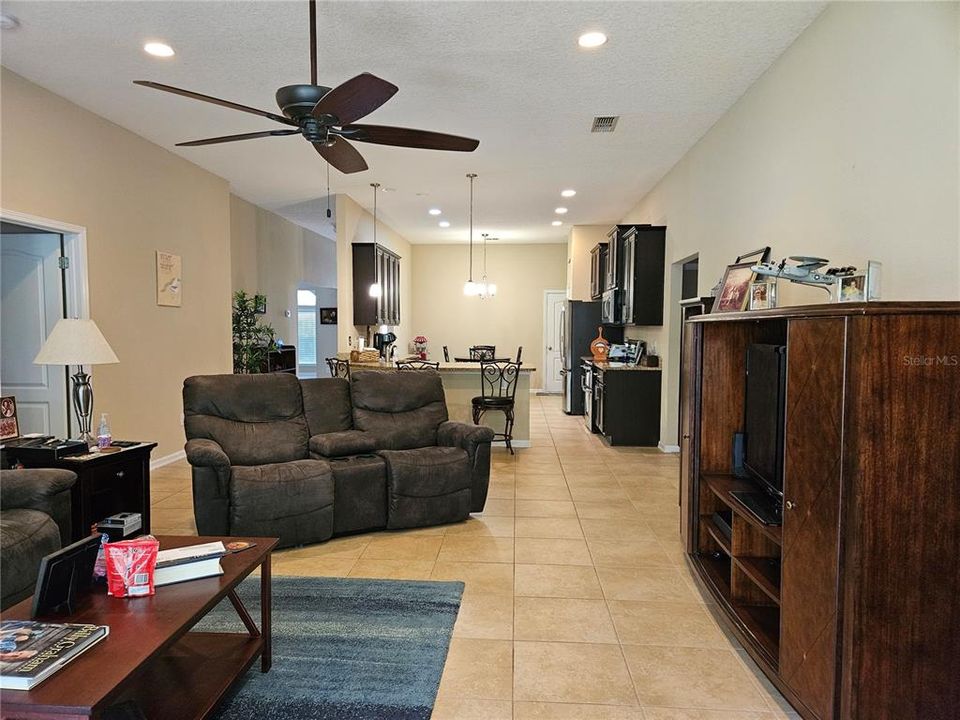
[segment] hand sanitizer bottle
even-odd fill
[[[111,446],[112,438],[109,426],[108,415],[107,413],[102,413],[99,424],[98,433],[98,448],[105,448]]]

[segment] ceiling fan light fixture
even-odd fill
[[[582,48],[589,49],[599,47],[605,44],[608,39],[604,33],[597,31],[584,33],[578,37],[578,45]]]
[[[155,57],[166,58],[174,56],[175,52],[171,46],[165,43],[159,42],[149,42],[143,45],[143,50],[148,54]]]

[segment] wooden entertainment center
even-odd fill
[[[689,320],[683,334],[681,420],[681,529],[688,558],[739,639],[763,671],[806,720],[945,720],[960,717],[960,316],[960,302],[874,302],[781,308],[763,311],[704,315]],[[782,526],[763,525],[729,494],[754,485],[733,475],[733,435],[744,428],[745,351],[752,342],[787,346]],[[729,532],[718,518],[728,514],[731,519]]]

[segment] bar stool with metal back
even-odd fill
[[[434,362],[422,360],[408,360],[404,361],[396,361],[397,370],[439,370],[439,362]]]
[[[511,454],[515,454],[512,445],[512,432],[514,424],[515,399],[521,363],[508,361],[493,361],[481,360],[481,396],[472,398],[472,412],[474,424],[479,426],[482,416],[489,410],[501,411],[506,416],[503,433],[495,433],[494,438],[502,438]]]
[[[330,372],[331,377],[338,378],[350,379],[350,367],[348,361],[333,357],[326,359]]]
[[[515,362],[521,362],[523,346],[518,346],[517,354],[515,360]]]
[[[496,346],[490,345],[476,345],[469,348],[469,354],[471,361],[493,361],[496,357]]]

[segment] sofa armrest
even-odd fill
[[[189,439],[185,446],[186,458],[191,466],[200,467],[229,468],[231,464],[229,458],[218,443],[212,440],[203,438]]]
[[[473,456],[477,444],[484,443],[490,443],[494,437],[494,433],[491,428],[481,425],[471,425],[459,422],[448,421],[440,424],[438,428],[437,444],[442,446],[459,447],[466,450]]]
[[[313,435],[309,441],[310,456],[319,458],[340,457],[371,453],[378,449],[376,440],[372,434],[364,431],[356,430],[343,431]]]
[[[62,469],[39,469],[30,468],[4,471],[0,485],[0,510],[17,509],[34,509],[49,512],[51,499],[60,493],[69,490],[76,481],[76,474],[71,471]]]

